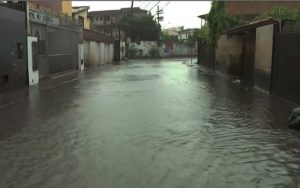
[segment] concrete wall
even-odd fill
[[[88,64],[89,61],[90,63],[90,58],[89,60],[90,56],[89,54],[90,50],[90,45],[89,41],[84,41],[84,56],[85,66],[89,65]]]
[[[220,71],[227,74],[234,75],[239,75],[240,65],[241,67],[242,47],[243,43],[241,37],[236,35],[229,38],[225,35],[221,35],[217,43],[216,52],[216,70]]]
[[[9,88],[22,87],[26,85],[28,81],[27,70],[27,34],[25,23],[25,12],[20,11],[0,6],[0,21],[1,25],[0,30],[0,93],[2,88]]]
[[[103,64],[112,63],[113,59],[113,55],[114,51],[113,44],[100,42],[90,41],[84,41],[84,50],[85,66],[94,66]]]
[[[125,59],[126,55],[126,47],[125,42],[120,42],[120,58],[121,60]]]
[[[129,48],[134,48],[138,50],[138,56],[144,57],[146,56],[150,56],[150,54],[149,53],[152,48],[157,48],[157,42],[155,41],[141,41],[140,44],[136,43],[131,43],[129,44]]]
[[[258,27],[256,30],[256,39],[255,60],[255,69],[254,84],[255,86],[268,91],[270,89],[271,75],[272,66],[273,44],[273,32],[274,26],[272,25],[268,25],[266,26]]]
[[[100,51],[101,57],[100,62],[101,64],[105,64],[105,44],[104,43],[100,43]]]

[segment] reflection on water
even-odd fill
[[[171,187],[223,187],[297,187],[300,182],[300,134],[285,128],[286,115],[290,106],[279,99],[258,92],[245,90],[236,85],[228,83],[211,72],[188,67],[179,62],[136,62],[104,70],[95,70],[84,75],[80,80],[49,90],[30,90],[30,97],[16,105],[0,110],[0,123],[3,127],[0,139],[0,187],[105,187],[110,188],[129,187]]]

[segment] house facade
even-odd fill
[[[36,1],[30,1],[33,2],[39,7],[43,7],[46,8],[50,10],[53,10],[58,11],[69,16],[72,16],[72,1],[55,0],[51,1],[40,0]]]
[[[164,29],[163,31],[167,34],[171,36],[178,36],[179,27],[172,27],[170,28]]]
[[[88,13],[89,7],[87,6],[81,6],[79,7],[72,7],[72,17],[75,19],[79,20],[81,22],[84,29],[90,29],[90,18],[88,17]]]
[[[96,31],[94,27],[90,25],[92,25],[90,21],[91,20],[88,14],[89,7],[87,6],[82,6],[78,7],[73,7],[72,13],[73,19],[77,19],[81,22],[83,30],[83,53],[84,61],[83,63],[85,67],[89,67],[99,65],[105,64],[114,62],[113,61],[114,51],[114,40],[112,36]]]
[[[129,14],[130,12],[130,8],[123,8],[119,10],[94,11],[88,13],[89,18],[90,17],[92,25],[92,29],[99,32],[109,35],[117,39],[122,38],[120,39],[125,40],[125,32],[119,27],[119,23],[122,17]],[[141,9],[137,7],[136,7],[132,9],[132,14],[137,15],[147,15],[147,11]]]
[[[182,30],[178,32],[178,40],[186,40],[191,36],[192,36],[193,33],[195,29],[184,29],[186,30]]]

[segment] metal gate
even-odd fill
[[[120,61],[120,49],[121,51],[120,46],[120,40],[115,40],[114,43],[114,59],[112,60],[116,61]]]
[[[37,23],[31,22],[31,31],[34,36],[38,38],[38,56],[39,72],[40,78],[48,77],[54,74],[60,73],[66,71],[78,68],[78,45],[81,41],[81,35],[79,27],[74,29],[72,29],[56,26],[52,26],[44,24]]]
[[[271,91],[276,94],[284,97],[288,99],[296,102],[300,104],[300,55],[299,51],[300,47],[300,33],[281,33],[275,35],[274,64],[273,66],[272,85]]]
[[[198,63],[212,69],[215,69],[215,48],[214,46],[207,43],[200,39],[198,39]]]
[[[47,31],[48,37],[48,72],[50,75],[58,73],[77,68],[78,66],[78,50],[79,38],[78,34],[71,30],[68,30],[61,28],[48,27]]]

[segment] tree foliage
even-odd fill
[[[162,30],[160,37],[161,40],[164,41],[169,41],[178,42],[178,36],[176,35],[171,35],[167,33],[169,32],[163,31]]]
[[[212,43],[213,43],[217,40],[220,35],[224,33],[227,29],[237,26],[241,24],[241,20],[237,19],[237,18],[226,15],[225,8],[225,2],[223,1],[213,1],[212,4],[211,9],[208,15],[208,28],[209,32],[208,33],[207,40]]]
[[[200,29],[195,29],[192,35],[189,40],[194,41],[195,41],[199,38],[207,42],[210,42],[208,41],[209,35],[209,28],[207,24],[203,25]]]
[[[292,9],[289,8],[285,6],[274,6],[270,12],[263,13],[257,16],[255,19],[256,20],[267,18],[271,18],[270,17],[275,19],[279,19],[287,21],[295,21],[300,20],[300,7]]]
[[[149,14],[147,15],[142,16],[133,14],[131,17],[128,13],[127,15],[123,16],[121,20],[120,21],[120,26],[122,30],[126,33],[126,36],[130,37],[132,41],[138,42],[139,41],[153,41],[158,40],[158,32],[160,31],[160,27],[155,21],[153,16]]]

